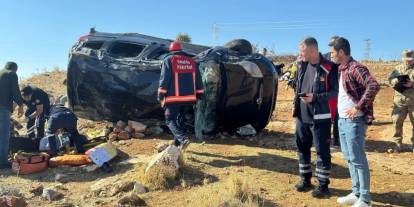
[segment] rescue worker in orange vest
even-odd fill
[[[196,102],[199,97],[200,99],[204,92],[201,76],[197,68],[197,64],[189,55],[182,51],[182,43],[175,41],[171,43],[169,48],[170,54],[165,57],[162,64],[158,93],[158,100],[163,108],[165,109],[165,115],[166,123],[174,136],[174,145],[181,148],[181,150],[185,150],[189,143],[190,143],[184,127],[181,121],[185,111],[189,106],[192,107]]]

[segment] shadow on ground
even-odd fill
[[[294,175],[298,175],[298,160],[290,158],[267,153],[258,153],[258,155],[246,156],[226,156],[208,153],[203,153],[199,152],[189,151],[195,155],[201,156],[205,156],[213,159],[207,162],[199,160],[195,158],[190,158],[192,162],[197,162],[212,166],[212,167],[223,168],[233,166],[247,166],[258,169],[271,171],[280,173],[284,173]],[[331,176],[334,178],[343,179],[349,178],[348,169],[343,167],[339,165],[333,164]]]

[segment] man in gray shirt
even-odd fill
[[[18,77],[16,73],[17,69],[17,64],[13,62],[7,62],[4,69],[0,70],[0,126],[0,169],[10,168],[10,164],[8,161],[9,144],[10,134],[10,123],[11,113],[13,110],[13,102],[18,105],[18,115],[20,118],[23,114],[23,100],[20,93],[18,82]]]

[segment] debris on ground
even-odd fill
[[[20,197],[12,196],[2,196],[4,197],[0,197],[0,207],[26,207],[27,205],[27,203],[24,198]]]
[[[131,181],[125,181],[127,182],[122,182],[116,183],[110,188],[109,195],[112,196],[116,195],[122,192],[128,192],[133,190],[134,189],[134,185],[135,183]]]
[[[144,138],[145,136],[146,135],[140,132],[135,132],[132,134],[132,138],[137,139]]]
[[[93,172],[99,169],[99,166],[95,165],[97,164],[93,164],[91,165],[87,165],[82,167],[82,171],[83,170],[86,172]]]
[[[112,132],[109,133],[108,137],[109,141],[113,142],[119,140],[128,140],[132,138],[135,139],[140,139],[145,137],[147,132],[147,127],[146,125],[136,121],[128,121],[128,123],[122,121],[118,121],[115,126],[115,127]],[[159,129],[153,129],[151,130],[159,132]]]
[[[32,185],[31,184],[29,192],[35,195],[36,196],[40,196],[42,193],[44,188],[43,185],[36,183]]]
[[[19,189],[20,188],[14,187],[16,186],[2,184],[0,187],[0,196],[9,196],[22,197],[22,195]]]
[[[133,191],[134,193],[141,194],[148,192],[147,188],[143,185],[137,182],[134,183]]]
[[[105,180],[101,180],[94,184],[90,187],[91,190],[95,196],[104,197],[108,197],[117,195],[122,192],[129,192],[133,190],[134,188],[135,182],[131,181],[117,181]]]
[[[131,193],[131,194],[125,196],[121,198],[118,202],[118,203],[117,207],[129,207],[142,206],[146,206],[146,205],[145,201],[136,194],[135,193]]]
[[[55,182],[66,183],[70,180],[70,177],[68,175],[60,173],[57,173],[55,176]]]
[[[47,188],[43,190],[42,197],[50,201],[53,201],[58,200],[63,198],[63,194],[52,188]]]
[[[147,126],[141,123],[136,121],[130,121],[132,120],[128,121],[128,127],[129,127],[135,131],[136,132],[142,133],[145,132],[145,131],[147,127]]]
[[[103,165],[111,160],[117,156],[117,148],[111,143],[103,143],[87,151],[86,154],[92,161],[94,163],[99,167],[102,167]]]
[[[147,128],[147,130],[145,132],[146,135],[160,135],[164,133],[164,129],[159,126],[155,126]]]
[[[243,126],[237,129],[237,133],[241,136],[254,136],[258,133],[257,132],[253,126],[249,124],[244,126]]]

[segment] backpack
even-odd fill
[[[13,155],[12,164],[12,171],[18,174],[24,175],[27,174],[31,174],[43,171],[43,170],[47,169],[48,165],[49,155],[45,153],[32,153],[18,152]]]

